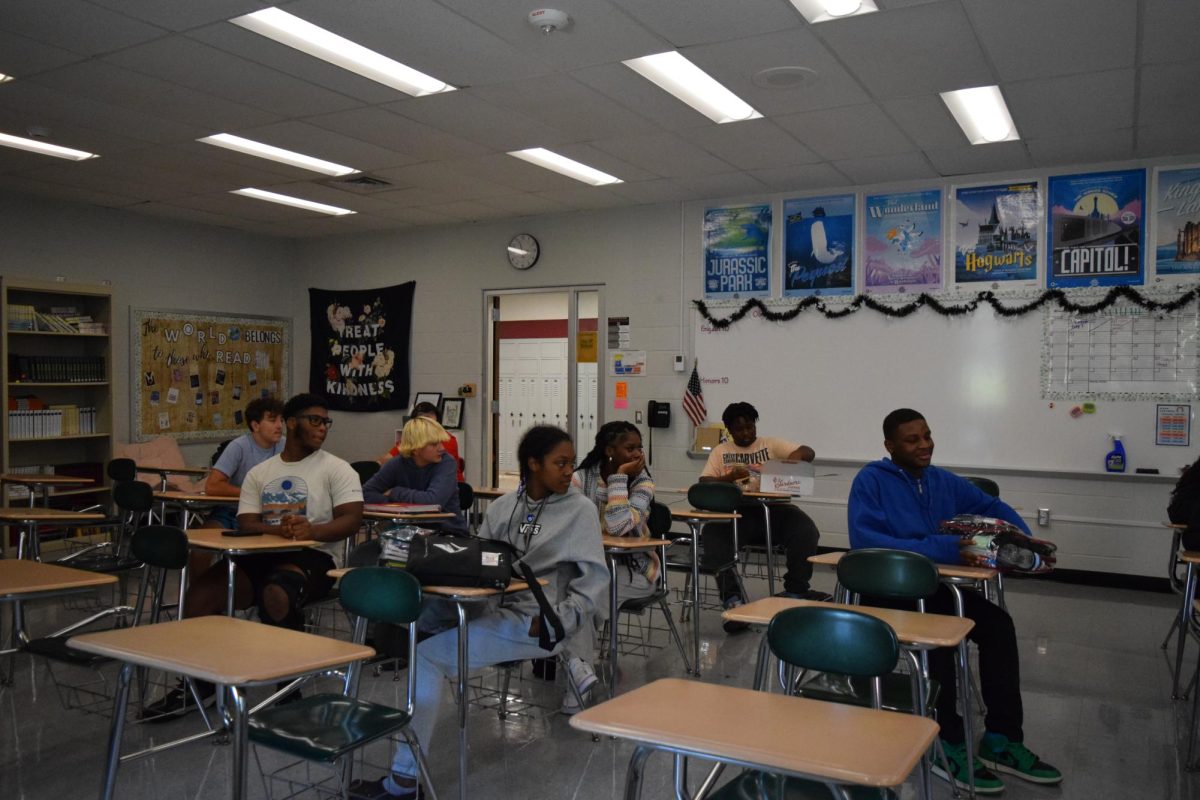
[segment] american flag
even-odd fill
[[[682,400],[682,407],[694,426],[698,426],[707,419],[707,412],[701,386],[697,362],[694,366]]]

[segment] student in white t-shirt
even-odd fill
[[[699,480],[738,483],[751,490],[758,490],[762,465],[771,460],[813,461],[816,453],[808,446],[777,438],[758,436],[756,425],[759,415],[754,406],[746,402],[729,404],[722,414],[722,420],[731,438],[713,448]],[[810,589],[812,566],[806,559],[815,554],[820,534],[807,514],[792,504],[771,504],[770,509],[773,546],[785,549],[787,566],[782,597],[829,600],[829,595]],[[739,545],[765,545],[763,505],[750,501],[738,509],[742,516],[738,524]],[[733,558],[733,541],[728,525],[710,525],[705,528],[702,544],[706,560],[728,564]],[[743,604],[732,570],[724,570],[716,577],[725,609]],[[746,629],[743,623],[725,622],[725,630],[731,633]]]

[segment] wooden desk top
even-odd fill
[[[242,685],[269,682],[338,666],[374,656],[373,648],[325,637],[225,616],[204,616],[181,620],[74,636],[67,642],[70,647],[146,667],[180,673],[219,684]]]
[[[427,520],[432,521],[450,519],[456,516],[450,512],[408,512],[399,510],[391,511],[364,510],[363,519],[380,520],[421,521]]]
[[[939,576],[943,578],[971,581],[985,581],[994,579],[998,573],[996,569],[975,566],[936,564]],[[832,551],[808,557],[808,561],[812,564],[836,567],[846,551]]]
[[[5,559],[0,561],[0,597],[15,597],[46,592],[81,589],[110,585],[117,582],[117,576],[26,560]]]
[[[610,735],[761,768],[874,787],[898,786],[906,779],[937,733],[937,723],[922,717],[681,679],[661,679],[582,711],[569,719],[572,728]]]
[[[198,493],[170,490],[166,491],[156,491],[152,494],[157,500],[182,503],[210,503],[217,504],[230,503],[237,504],[241,498],[234,496],[210,495],[203,493]]]
[[[1173,523],[1168,521],[1164,521],[1161,523],[1163,527],[1174,530],[1184,530],[1189,526],[1185,523]]]
[[[65,486],[94,484],[95,480],[88,478],[73,476],[45,474],[11,474],[7,473],[0,475],[0,483],[8,483],[31,486],[45,485],[50,486],[60,485]]]
[[[768,502],[773,501],[792,500],[793,496],[787,493],[755,491],[743,491],[743,497]]]
[[[177,467],[155,466],[138,463],[136,466],[137,471],[150,472],[156,472],[162,475],[173,474],[205,476],[210,472],[210,468],[206,467],[183,466]]]
[[[1194,564],[1200,564],[1200,551],[1195,551],[1181,550],[1178,555],[1179,560],[1185,563]]]
[[[224,536],[223,531],[228,529],[210,528],[193,528],[186,531],[189,547],[237,553],[280,551],[288,551],[328,544],[314,540],[293,540],[270,534],[262,534],[250,536]]]
[[[856,612],[882,620],[892,627],[900,641],[905,644],[932,647],[956,647],[974,626],[973,620],[955,616],[834,603],[774,597],[766,597],[725,611],[722,615],[723,619],[756,624],[768,624],[776,614],[786,609],[804,607],[836,608]]]
[[[628,536],[623,537],[603,535],[602,540],[603,545],[606,549],[619,550],[638,550],[651,549],[672,544],[671,540]]]
[[[0,507],[0,521],[9,522],[49,522],[56,521],[79,522],[97,521],[105,519],[105,515],[100,513],[74,511],[40,507]]]
[[[671,519],[684,520],[729,521],[742,518],[740,514],[735,512],[714,512],[691,509],[684,510],[680,509],[671,509]]]
[[[523,580],[513,579],[508,587],[503,590],[488,588],[437,586],[421,586],[422,593],[436,595],[453,599],[479,599],[501,594],[509,594],[528,590],[528,584]],[[350,566],[328,570],[326,574],[338,581],[354,568]],[[544,579],[539,579],[538,583],[543,586],[548,585],[548,581]]]
[[[475,497],[491,500],[496,499],[513,490],[507,490],[494,487],[473,488],[473,492]]]

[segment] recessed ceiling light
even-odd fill
[[[232,23],[377,82],[414,96],[420,96],[456,90],[452,86],[275,7],[271,7],[231,19]]]
[[[2,84],[13,80],[12,76],[0,73],[0,84]]]
[[[523,150],[509,152],[510,155],[566,176],[594,186],[598,186],[622,183],[621,179],[573,160],[544,148],[532,148]]]
[[[221,133],[197,139],[197,141],[254,156],[332,176],[341,176],[357,172],[355,168],[349,167],[226,133]]]
[[[50,156],[77,161],[81,161],[99,157],[98,154],[59,146],[36,140],[0,133],[0,146],[4,146]]]
[[[761,114],[677,51],[661,53],[624,61],[625,65],[693,108],[719,124],[761,118]]]
[[[879,10],[874,0],[791,0],[792,5],[803,15],[808,22],[813,24],[860,15],[872,13]]]
[[[1020,138],[999,87],[994,85],[939,93],[942,99],[969,140],[974,145],[1016,140]]]
[[[232,190],[231,193],[266,201],[294,207],[334,216],[342,216],[358,213],[352,210],[267,191],[250,187],[237,190]]]

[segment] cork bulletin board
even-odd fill
[[[165,434],[181,441],[221,440],[246,433],[244,414],[246,403],[257,397],[273,396],[285,401],[289,393],[292,323],[286,318],[150,309],[131,309],[130,330],[131,354],[131,429],[133,441],[145,441]]]

